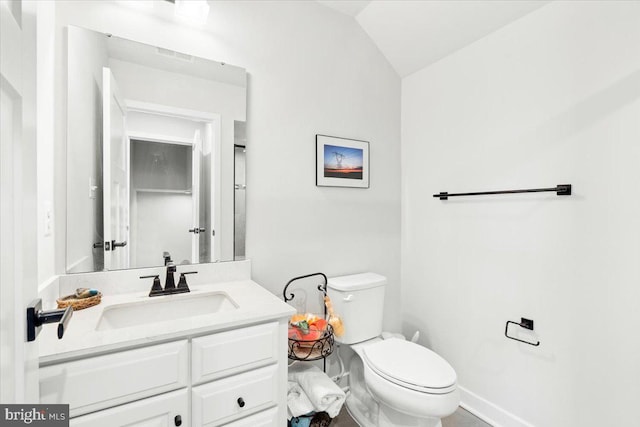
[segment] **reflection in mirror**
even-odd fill
[[[235,175],[234,212],[234,227],[235,231],[234,252],[234,259],[238,260],[245,259],[245,235],[246,213],[245,201],[246,187],[246,123],[235,121],[235,134],[234,155]]]
[[[159,266],[172,262],[177,264],[224,261],[244,258],[244,220],[246,126],[246,72],[241,68],[70,26],[68,30],[67,161],[67,273]],[[237,151],[237,145],[243,148],[240,156]]]

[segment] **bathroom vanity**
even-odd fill
[[[60,341],[51,330],[43,330],[40,336],[40,402],[44,404],[64,403],[70,405],[71,426],[153,425],[158,426],[281,426],[286,424],[287,320],[294,310],[249,278],[208,284],[193,285],[191,293],[150,298],[147,291],[109,294],[105,291],[101,305],[75,312],[64,338]],[[200,308],[201,301],[205,301],[206,312]]]

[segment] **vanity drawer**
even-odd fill
[[[222,425],[247,416],[276,405],[278,392],[278,365],[273,365],[233,376],[192,388],[192,420],[194,426],[205,427],[212,427]]]
[[[176,342],[158,345],[64,363],[44,367],[39,370],[40,380],[40,404],[70,404],[70,417],[73,417],[120,404],[184,387],[188,384],[188,342],[184,340]]]
[[[278,348],[278,323],[274,322],[215,334],[198,338],[192,340],[192,384],[198,384],[262,366],[277,362]],[[284,352],[285,348],[279,349]]]
[[[187,389],[180,390],[140,400],[127,404],[71,419],[69,427],[152,427],[175,426],[177,419],[181,421],[183,426],[190,426],[189,398]]]
[[[224,425],[224,427],[280,427],[277,422],[278,416],[278,412],[277,408],[272,408],[270,409]]]

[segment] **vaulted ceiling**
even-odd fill
[[[372,1],[352,0],[317,0],[322,4],[354,18],[375,43],[401,77],[407,76],[478,40],[504,26],[543,6],[549,2],[540,0],[376,0]]]

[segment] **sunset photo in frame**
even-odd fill
[[[365,141],[322,135],[318,134],[316,137],[316,185],[321,186],[338,187],[369,188],[369,143]]]

